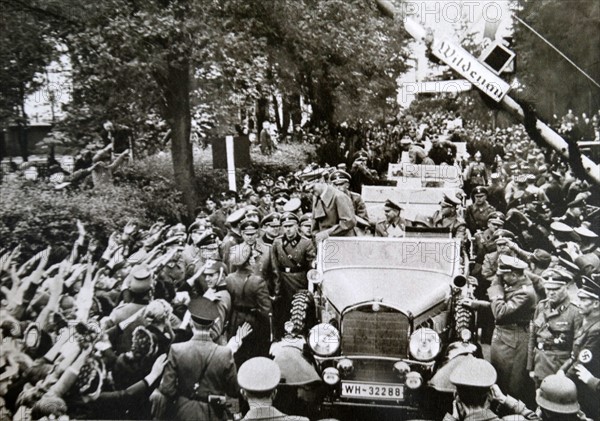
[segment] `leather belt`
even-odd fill
[[[280,266],[279,271],[287,273],[297,273],[306,271],[302,268],[294,267],[281,267]]]
[[[566,346],[557,346],[556,344],[550,343],[538,342],[537,345],[537,349],[541,351],[556,351],[569,352],[570,350],[571,349]]]

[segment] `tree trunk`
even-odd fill
[[[269,102],[268,98],[264,97],[260,97],[257,101],[256,112],[256,130],[258,135],[262,129],[262,123],[267,120],[269,120],[269,114],[268,110]]]
[[[193,148],[190,140],[191,124],[190,99],[190,62],[186,60],[182,63],[177,65],[169,64],[165,81],[164,94],[166,101],[165,113],[171,130],[171,152],[173,164],[175,182],[183,195],[183,200],[187,210],[187,216],[190,221],[193,217],[198,200],[193,161]]]
[[[275,94],[273,94],[272,97],[273,104],[275,111],[275,120],[278,132],[278,133],[282,134],[282,123],[280,119],[279,110],[279,102]]]

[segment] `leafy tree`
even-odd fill
[[[37,90],[41,86],[42,80],[39,76],[53,57],[54,43],[44,29],[48,26],[35,15],[23,12],[23,10],[12,2],[2,1],[0,4],[3,10],[0,19],[1,29],[0,34],[0,87],[0,131],[7,129],[9,125],[16,124],[19,128],[19,141],[23,158],[27,161],[27,132],[28,118],[24,107],[26,97]]]
[[[600,106],[600,89],[595,86],[569,63],[531,31],[519,22],[515,22],[515,49],[517,53],[517,78],[526,86],[519,98],[535,103],[539,112],[548,122],[554,112],[560,117],[569,109],[573,109],[576,113],[597,111]],[[518,0],[516,14],[591,76],[595,81],[600,81],[600,62],[597,55],[600,50],[600,2],[592,0],[572,0],[567,2],[556,0]]]

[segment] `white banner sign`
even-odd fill
[[[432,81],[408,83],[403,84],[403,88],[414,91],[414,93],[456,93],[470,90],[472,87],[471,83],[463,79],[458,80],[436,81]]]
[[[488,69],[467,51],[447,40],[434,39],[432,50],[433,54],[497,102],[500,102],[510,88],[509,84],[501,79]]]

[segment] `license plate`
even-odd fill
[[[392,385],[378,384],[342,382],[341,396],[351,398],[385,399],[396,400],[401,400],[404,396],[404,389],[403,385]]]

